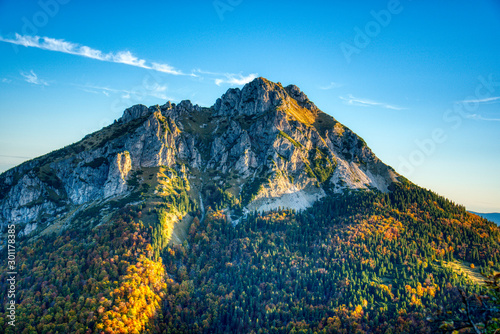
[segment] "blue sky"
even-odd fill
[[[77,141],[90,132],[100,129],[119,117],[126,107],[139,103],[150,105],[187,99],[204,106],[211,106],[228,88],[242,85],[257,75],[285,84],[296,84],[322,109],[363,137],[381,159],[411,180],[475,211],[485,212],[500,211],[500,3],[496,1],[355,1],[277,1],[237,0],[118,2],[63,0],[47,0],[24,2],[5,0],[0,4],[0,172],[32,158]]]

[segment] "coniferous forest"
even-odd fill
[[[0,306],[2,327],[9,333],[407,333],[495,333],[498,301],[493,273],[500,269],[500,233],[496,225],[433,193],[408,183],[394,184],[391,192],[354,191],[328,196],[306,211],[280,210],[264,213],[251,212],[234,227],[221,208],[225,203],[211,203],[204,214],[184,197],[176,198],[195,216],[185,241],[175,246],[165,240],[161,209],[156,224],[143,222],[144,205],[127,206],[116,213],[110,221],[103,224],[78,224],[61,232],[19,241],[18,261],[19,265],[17,324],[15,331],[5,325],[5,302]],[[5,269],[2,269],[0,300],[6,301]],[[485,285],[482,274],[494,280]]]

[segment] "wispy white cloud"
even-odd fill
[[[215,84],[219,86],[222,84],[241,85],[243,85],[250,82],[256,78],[257,78],[257,74],[250,74],[246,76],[244,76],[240,74],[225,74],[225,78],[216,78],[215,80]]]
[[[200,69],[196,69],[194,70],[193,71],[193,72],[202,74],[206,75],[215,76],[223,76],[226,74],[214,72],[202,70]]]
[[[154,83],[145,87],[148,95],[159,98],[163,100],[174,100],[172,99],[167,97],[166,93],[167,89],[167,87],[163,85],[157,84],[159,83]]]
[[[342,87],[344,85],[335,82],[331,82],[329,85],[325,86],[320,86],[319,89],[324,90],[330,90],[336,88]]]
[[[500,96],[496,97],[492,97],[480,99],[476,99],[464,100],[458,102],[460,103],[483,103],[500,102]]]
[[[339,96],[339,98],[349,105],[359,106],[366,107],[371,107],[375,106],[393,110],[402,110],[406,109],[406,108],[381,102],[379,102],[367,99],[359,98],[354,97],[353,95],[349,94],[348,97]]]
[[[142,98],[146,96],[153,97],[168,101],[175,101],[177,100],[166,95],[167,90],[167,86],[161,85],[157,83],[153,83],[155,84],[144,86],[139,90],[133,89],[131,90],[117,89],[106,87],[90,85],[74,85],[86,92],[96,94],[103,94],[109,96],[112,94],[119,94],[122,99],[131,99],[142,100]]]
[[[495,122],[500,121],[500,119],[496,118],[491,118],[483,117],[482,115],[476,114],[469,114],[465,116],[470,119],[484,121],[493,121]]]
[[[154,69],[156,71],[170,74],[179,75],[183,75],[183,73],[182,72],[177,70],[171,66],[166,64],[154,63],[152,63],[152,69]],[[196,76],[197,75],[191,74],[190,75],[192,76]]]
[[[9,83],[13,81],[7,78],[1,78],[1,82],[4,83]]]
[[[38,77],[34,72],[35,71],[31,70],[30,73],[20,72],[20,73],[24,78],[25,81],[36,85],[48,86],[49,84],[45,81],[39,78]]]
[[[103,60],[106,60],[111,59],[113,62],[120,63],[133,66],[140,67],[148,69],[154,69],[151,67],[146,66],[146,62],[144,59],[140,59],[135,56],[129,51],[122,51],[115,54],[109,54],[104,57]]]
[[[229,73],[221,73],[206,71],[199,69],[197,69],[192,72],[208,76],[213,77],[214,83],[219,86],[223,84],[238,85],[243,85],[250,82],[255,79],[259,75],[257,73],[253,73],[245,76],[241,74]]]
[[[32,157],[20,156],[4,155],[0,155],[0,157],[10,158],[23,159],[32,159]]]
[[[66,41],[62,39],[57,39],[46,37],[21,35],[16,33],[13,39],[0,36],[0,41],[3,42],[30,47],[38,48],[44,50],[59,52],[108,62],[119,63],[174,75],[192,75],[190,74],[185,74],[181,71],[167,64],[155,63],[148,64],[146,60],[138,58],[129,51],[121,51],[114,53],[113,52],[105,53],[99,50],[89,47]]]
[[[195,77],[199,77],[198,73],[214,77],[213,82],[219,86],[223,84],[242,85],[248,83],[257,77],[257,74],[250,74],[245,76],[241,74],[227,73],[218,73],[199,70],[193,70],[192,73],[187,74],[167,64],[155,62],[149,62],[136,56],[129,51],[110,52],[106,53],[100,50],[61,39],[46,37],[21,35],[16,33],[14,38],[8,38],[0,35],[0,42],[2,42],[45,50],[64,53],[107,62],[118,63],[174,75],[182,75]]]

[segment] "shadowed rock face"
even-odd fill
[[[48,224],[78,207],[93,202],[125,197],[138,188],[144,180],[131,176],[147,168],[165,166],[177,171],[193,185],[190,196],[196,202],[203,187],[213,185],[227,190],[236,198],[240,198],[249,209],[268,210],[279,206],[304,209],[329,192],[337,192],[347,188],[354,189],[374,188],[386,192],[390,184],[397,181],[397,174],[376,157],[361,138],[330,116],[319,110],[298,87],[291,85],[286,88],[262,78],[258,78],[239,89],[230,89],[209,108],[192,105],[190,101],[149,107],[137,105],[125,110],[123,116],[114,124],[85,137],[82,141],[23,164],[0,175],[0,215],[2,223],[15,223],[25,226],[25,234],[36,229],[36,224]]]

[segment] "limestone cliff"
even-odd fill
[[[197,203],[214,189],[218,189],[248,210],[269,210],[279,206],[304,209],[329,192],[339,192],[345,189],[375,189],[386,192],[392,182],[397,182],[398,175],[376,157],[361,138],[330,116],[319,110],[297,86],[285,87],[262,78],[258,78],[241,88],[230,89],[210,108],[201,107],[184,100],[176,105],[169,102],[164,105],[148,107],[139,105],[127,109],[121,118],[113,124],[85,137],[79,142],[23,164],[0,175],[0,212],[1,224],[14,223],[22,227],[22,234],[27,234],[65,219],[65,224],[77,212],[99,204],[102,211],[110,201],[145,201],[148,187],[152,185],[154,194],[162,193],[151,180],[157,177],[155,168],[167,168],[187,181],[191,200]]]

